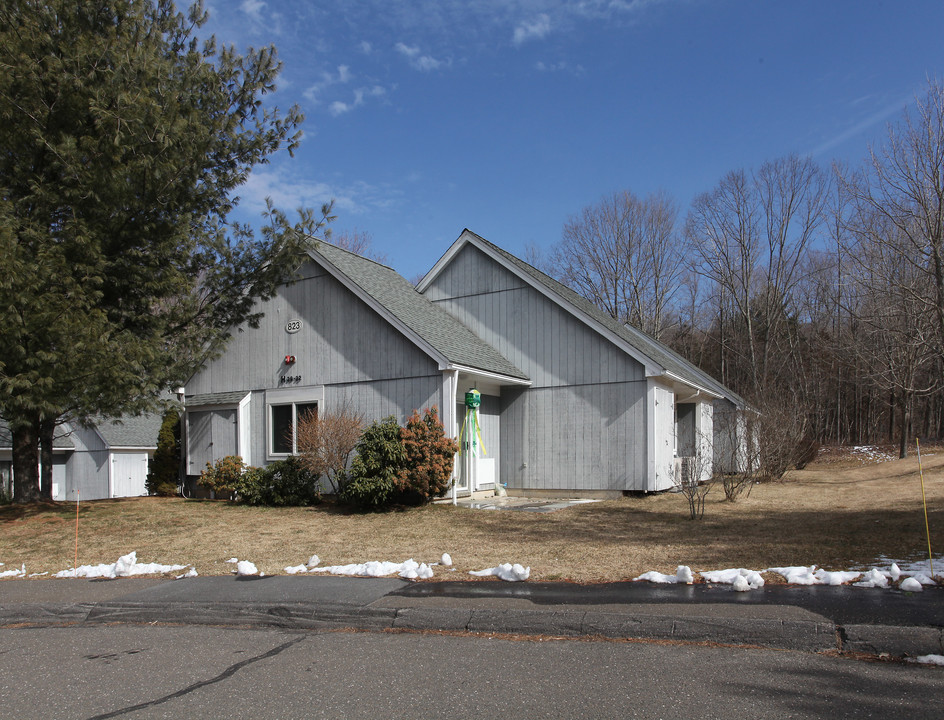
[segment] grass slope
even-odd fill
[[[710,491],[704,520],[689,521],[684,497],[670,493],[577,506],[553,513],[473,511],[442,504],[373,514],[353,514],[328,504],[314,508],[251,508],[220,501],[144,498],[81,503],[79,518],[79,564],[109,563],[135,549],[141,562],[193,564],[201,575],[230,573],[232,566],[224,561],[233,556],[253,561],[265,574],[277,574],[317,553],[325,565],[382,560],[435,562],[443,552],[450,552],[460,573],[436,572],[439,579],[467,579],[466,571],[512,561],[531,566],[533,580],[613,581],[632,578],[650,569],[673,573],[679,563],[697,570],[818,564],[832,570],[864,567],[881,555],[904,559],[927,555],[916,459],[861,466],[856,463],[815,462],[808,470],[791,472],[783,482],[755,486],[750,496],[732,504],[724,502],[720,487]],[[25,564],[28,573],[71,569],[75,548],[75,504],[54,503],[0,508],[0,561],[9,569]],[[944,453],[924,458],[925,480],[934,552],[939,553],[944,542]]]

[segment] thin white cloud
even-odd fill
[[[296,167],[291,170],[284,166],[277,168],[268,166],[255,169],[245,184],[239,188],[240,208],[250,214],[259,215],[264,211],[266,198],[271,198],[274,206],[290,214],[299,207],[319,208],[325,203],[333,199],[335,213],[341,215],[355,215],[369,210],[390,208],[401,201],[402,192],[395,187],[385,186],[375,186],[362,181],[355,181],[346,185],[339,185],[326,182],[298,177]]]
[[[261,24],[263,21],[262,11],[267,4],[261,0],[244,0],[240,5],[240,10],[247,15],[250,20],[256,24]]]
[[[546,63],[542,61],[538,61],[534,64],[534,68],[540,72],[564,72],[579,76],[584,75],[585,69],[581,64],[571,65],[565,61]]]
[[[364,87],[358,88],[353,91],[353,102],[334,101],[329,107],[329,111],[332,115],[337,116],[344,114],[364,104],[366,100],[373,98],[381,98],[385,96],[387,92],[385,88],[376,85],[371,87]]]
[[[315,104],[321,102],[321,96],[326,89],[334,85],[348,83],[354,77],[348,65],[338,65],[336,73],[328,72],[322,72],[320,79],[315,83],[309,86],[302,94],[306,99]]]
[[[874,126],[887,120],[894,115],[901,112],[915,98],[911,96],[897,101],[884,107],[843,131],[828,139],[812,150],[810,154],[815,157],[827,152]]]
[[[534,20],[527,22],[523,22],[516,27],[513,34],[513,41],[515,45],[519,45],[527,41],[535,39],[542,39],[551,32],[551,23],[549,15],[545,13],[540,13]]]
[[[358,46],[358,48],[363,54],[368,55],[372,53],[373,49],[372,44],[367,41],[362,41]]]
[[[425,72],[435,70],[448,63],[437,59],[429,55],[422,54],[421,49],[417,46],[409,46],[402,42],[398,42],[395,46],[395,50],[406,58],[413,68]]]

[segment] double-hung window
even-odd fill
[[[267,435],[267,456],[271,458],[286,457],[297,453],[297,429],[299,422],[312,416],[317,417],[319,406],[323,401],[323,386],[312,388],[296,388],[266,391]]]

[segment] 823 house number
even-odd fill
[[[290,334],[296,333],[300,331],[302,325],[301,320],[297,319],[293,319],[288,321],[285,326],[285,331]]]

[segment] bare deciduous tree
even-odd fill
[[[373,260],[380,263],[386,263],[387,259],[385,255],[377,252],[373,249],[373,238],[370,232],[355,229],[352,231],[343,231],[332,234],[328,241],[340,248],[356,254]]]
[[[944,85],[936,80],[930,82],[927,95],[917,99],[914,114],[905,110],[901,123],[889,126],[887,141],[880,147],[872,150],[866,167],[857,175],[847,175],[844,181],[863,215],[873,215],[883,219],[883,223],[893,226],[896,232],[895,243],[907,243],[910,247],[907,256],[920,263],[931,280],[933,290],[928,298],[934,310],[938,332],[944,345]]]
[[[340,492],[346,482],[348,461],[362,433],[364,425],[362,414],[355,412],[349,405],[344,405],[335,412],[320,414],[312,412],[299,420],[296,436],[298,450],[302,464],[313,474],[324,477],[331,485],[335,493]]]
[[[763,165],[757,172],[749,174],[742,170],[729,173],[714,190],[696,199],[686,224],[686,234],[696,259],[696,270],[715,286],[719,318],[728,324],[727,331],[738,330],[737,342],[728,343],[740,365],[740,382],[754,392],[763,392],[778,367],[792,361],[781,342],[785,337],[794,307],[794,293],[803,276],[803,260],[824,220],[829,177],[811,160],[790,156]]]
[[[553,266],[560,280],[597,305],[620,322],[632,325],[657,338],[661,336],[672,321],[671,305],[679,286],[682,258],[676,233],[677,205],[663,192],[641,199],[629,191],[622,191],[585,208],[579,215],[565,222],[561,242],[554,248]]]

